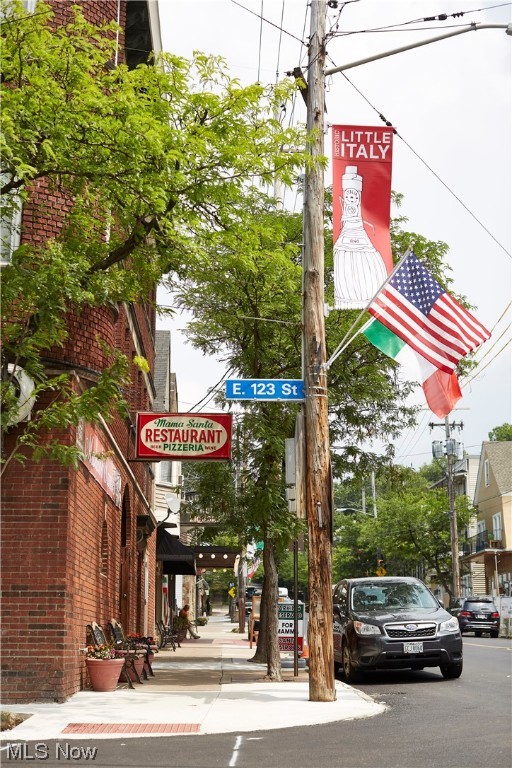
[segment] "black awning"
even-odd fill
[[[181,542],[178,537],[169,533],[159,525],[157,528],[157,552],[156,556],[163,564],[163,573],[168,575],[172,574],[191,575],[196,575],[195,560],[195,555],[192,549]]]

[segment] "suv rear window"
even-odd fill
[[[496,610],[494,604],[492,600],[488,600],[482,599],[484,600],[469,600],[465,601],[464,607],[468,610],[474,610],[480,607],[486,610]]]

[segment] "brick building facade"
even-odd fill
[[[136,355],[145,357],[149,364],[149,373],[130,366],[132,385],[124,394],[131,416],[93,425],[82,423],[57,436],[61,442],[82,447],[85,456],[76,470],[50,461],[18,463],[12,460],[3,473],[1,522],[2,636],[2,699],[6,703],[54,700],[60,702],[87,685],[84,657],[80,650],[87,644],[86,625],[93,621],[105,625],[113,616],[121,621],[126,632],[154,633],[155,603],[155,548],[152,465],[130,461],[134,456],[136,410],[152,410],[154,398],[155,319],[154,294],[145,305],[123,305],[95,308],[67,316],[69,335],[64,346],[50,350],[44,360],[47,371],[72,373],[73,387],[80,391],[97,378],[109,361],[98,339],[123,352],[130,360]],[[119,41],[123,49],[129,34],[139,42],[131,48],[140,52],[159,25],[149,18],[157,12],[156,3],[120,0],[90,0],[82,3],[85,16],[95,24],[118,19],[127,37]],[[69,201],[48,189],[43,179],[36,184],[21,217],[21,242],[42,242],[58,233]],[[54,0],[56,23],[63,23],[73,2]],[[9,430],[3,447],[8,456],[16,428]],[[36,408],[44,407],[44,400],[38,400]]]

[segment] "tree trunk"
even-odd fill
[[[260,625],[255,655],[249,660],[256,663],[267,663],[267,647],[266,643],[267,627],[266,617],[267,613],[266,600],[267,598],[266,579],[264,574],[262,585],[262,592],[260,606]]]
[[[278,574],[274,548],[271,540],[266,540],[264,546],[264,551],[263,555],[266,578],[265,587],[268,595],[266,617],[267,678],[276,681],[282,681],[281,668],[281,661],[278,640],[278,618],[277,614],[278,592]]]
[[[277,611],[278,589],[278,575],[273,542],[263,533],[264,546],[263,555],[264,573],[260,613],[260,628],[258,636],[257,648],[254,656],[250,661],[267,664],[267,677],[275,681],[282,681],[281,668],[281,662],[278,643],[278,626]]]

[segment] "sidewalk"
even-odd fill
[[[133,690],[121,683],[115,692],[105,693],[82,691],[72,696],[64,703],[2,705],[2,709],[32,715],[14,729],[0,733],[2,741],[46,741],[53,739],[133,737],[256,731],[308,725],[373,716],[384,711],[384,706],[376,703],[360,692],[341,682],[336,681],[337,701],[327,703],[309,701],[308,671],[300,668],[298,678],[293,678],[293,664],[283,669],[284,683],[265,682],[266,666],[249,662],[255,651],[255,645],[250,649],[247,637],[232,631],[238,627],[222,614],[213,614],[205,627],[199,627],[200,640],[186,639],[175,652],[166,648],[155,655],[153,666],[155,675]]]

